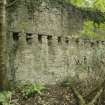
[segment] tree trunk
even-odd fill
[[[2,90],[6,88],[7,86],[7,62],[6,64],[7,60],[5,59],[7,59],[6,44],[6,32],[7,34],[6,29],[6,0],[0,0],[0,90]]]

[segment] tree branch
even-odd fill
[[[79,100],[79,104],[81,105],[85,105],[86,103],[82,95],[80,95],[80,94],[76,89],[75,87],[72,87],[72,89],[74,93]]]
[[[95,97],[94,97],[92,101],[87,104],[86,103],[85,99],[83,97],[77,90],[75,87],[72,87],[72,89],[74,93],[79,100],[79,105],[94,105],[98,98],[99,98],[103,91],[103,87],[102,86],[98,92],[97,92]]]
[[[101,95],[103,91],[103,86],[97,93],[95,97],[93,99],[88,105],[94,105],[94,104],[100,96]]]
[[[7,5],[6,7],[8,8],[14,5],[18,0],[14,0],[14,1]]]

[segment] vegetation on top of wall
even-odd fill
[[[74,5],[75,6],[85,8],[90,8],[94,10],[98,10],[102,12],[105,12],[105,1],[103,0],[64,0],[67,2]]]
[[[89,6],[79,6],[71,2],[70,2],[70,0],[65,0],[69,7],[70,6],[73,10],[79,11],[81,14],[84,20],[90,20],[93,21],[94,23],[100,24],[100,23],[104,23],[105,22],[105,13],[98,9],[94,9],[92,7],[89,7]],[[77,0],[77,1],[81,1],[81,2],[85,0]],[[72,2],[73,0],[71,0]],[[83,5],[80,3],[81,5]],[[68,2],[69,1],[69,2]],[[78,3],[78,2],[77,2]]]
[[[103,40],[105,39],[105,30],[104,32],[105,24],[105,12],[104,14],[105,10],[105,1],[101,0],[65,0],[66,2],[67,3],[75,10],[80,12],[82,16],[84,21],[85,21],[84,24],[83,29],[81,33],[82,37],[94,39],[98,39]]]
[[[86,21],[84,22],[83,31],[81,33],[82,37],[87,38],[96,39],[100,40],[104,40],[105,38],[105,33],[104,28],[105,30],[105,24],[104,23],[100,23],[100,25],[97,25],[97,23],[94,27],[94,22],[92,21]]]

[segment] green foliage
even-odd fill
[[[94,30],[93,32],[94,28],[93,23],[92,21],[87,21],[84,23],[84,27],[83,34],[87,36],[90,35],[94,35]]]
[[[26,97],[30,97],[36,93],[41,94],[42,92],[45,88],[43,85],[39,84],[27,84],[22,87],[22,91],[23,97],[28,98]]]
[[[79,7],[84,7],[86,2],[84,1],[86,0],[67,0],[65,1]]]
[[[105,0],[65,0],[65,1],[74,5],[78,7],[90,8],[96,10],[98,10],[102,12],[105,12]]]
[[[83,38],[84,37],[94,39],[98,39],[102,40],[105,39],[105,33],[104,28],[105,30],[105,24],[104,23],[100,23],[100,25],[96,24],[95,25],[93,21],[88,21],[84,22],[84,24],[83,31],[81,33]]]
[[[5,92],[1,92],[0,95],[0,103],[3,105],[13,105],[11,103],[11,99],[12,93],[9,91],[3,91]]]
[[[80,10],[85,12],[82,12],[82,13],[86,20],[87,18],[88,20],[84,22],[83,31],[82,29],[81,35],[82,33],[82,38],[89,38],[93,39],[104,40],[105,38],[105,30],[104,32],[105,26],[105,13],[104,15],[105,9],[105,0],[65,0],[66,2],[71,4],[75,6],[76,7],[80,7],[77,9],[82,9]]]
[[[100,10],[101,12],[105,12],[105,0],[95,0],[95,2],[93,4],[93,8],[97,10]]]

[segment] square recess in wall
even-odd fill
[[[32,33],[26,33],[26,40],[28,44],[32,44]]]
[[[50,35],[47,36],[48,42],[48,46],[51,46],[52,42],[52,36]]]
[[[38,34],[38,40],[41,44],[42,42],[42,34]]]
[[[60,35],[58,38],[58,43],[61,44],[62,43],[62,39]]]
[[[65,39],[65,43],[68,44],[69,44],[69,38],[66,37]]]
[[[14,41],[18,41],[19,39],[19,32],[13,32],[13,39]]]

